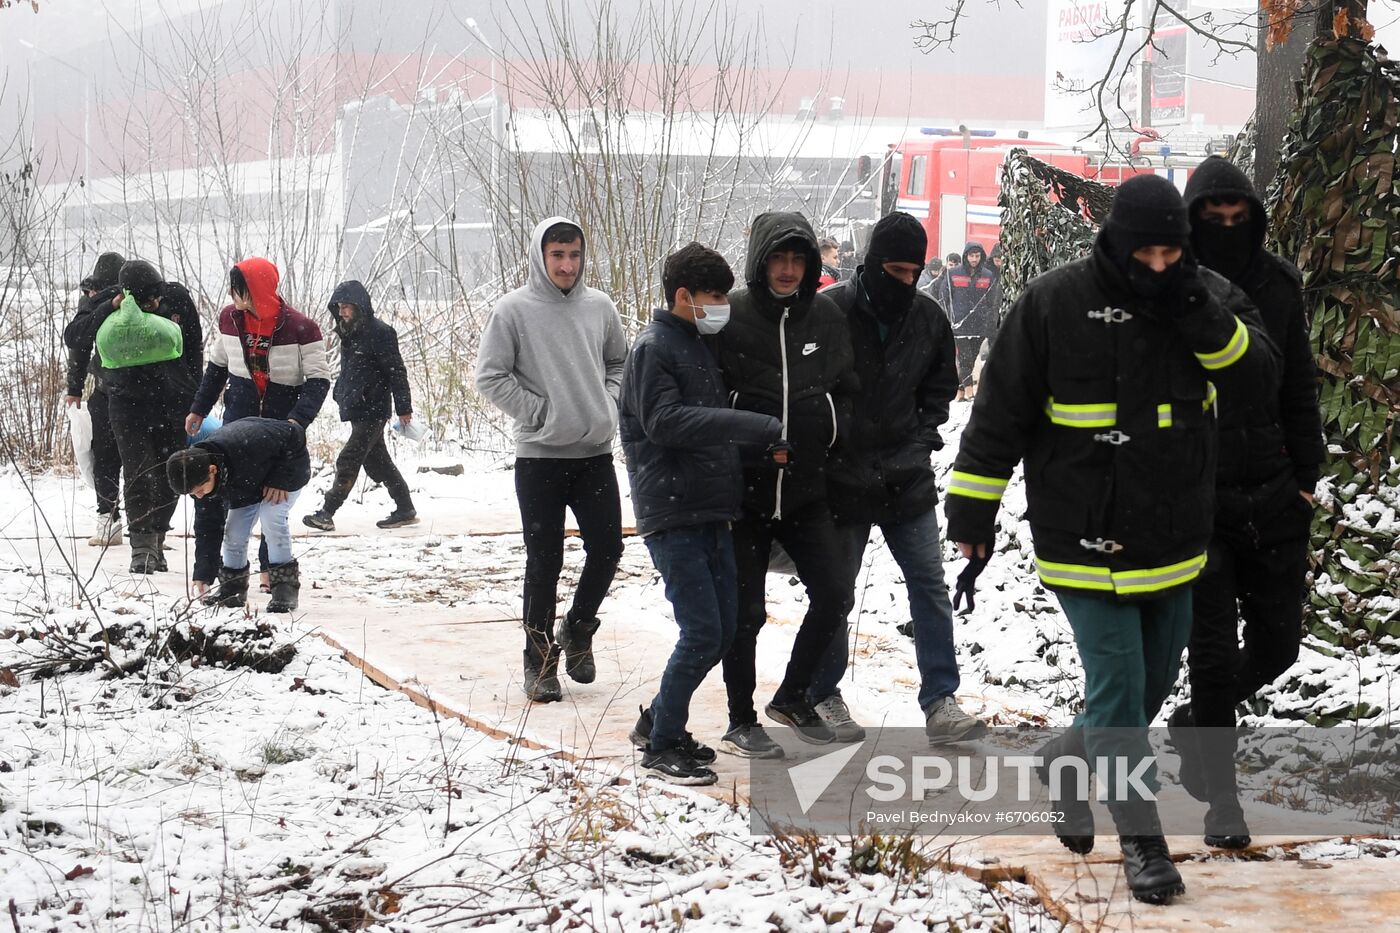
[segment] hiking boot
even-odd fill
[[[845,743],[859,741],[865,738],[866,732],[864,728],[854,721],[840,693],[835,693],[814,705],[815,710],[820,718],[829,726],[835,735],[835,743]]]
[[[121,545],[123,538],[123,526],[119,516],[113,512],[111,515],[99,515],[99,525],[87,542],[89,546],[98,547],[109,547]]]
[[[802,700],[797,700],[787,703],[770,702],[765,708],[765,712],[772,720],[791,727],[796,733],[797,737],[808,744],[821,745],[829,744],[835,741],[836,734],[816,712],[812,705]]]
[[[785,750],[770,737],[762,726],[756,723],[732,726],[722,737],[721,746],[725,751],[740,757],[766,759],[780,759],[785,757]]]
[[[1186,704],[1178,707],[1172,712],[1167,721],[1169,741],[1180,757],[1179,779],[1184,789],[1197,801],[1208,802],[1204,754],[1190,705]]]
[[[702,786],[715,784],[718,779],[715,772],[692,757],[679,747],[674,747],[658,752],[646,751],[642,756],[641,771],[647,775],[672,784],[690,786]]]
[[[271,587],[271,599],[267,607],[268,613],[290,613],[297,609],[299,600],[300,580],[298,561],[294,560],[278,565],[273,565],[268,569]]]
[[[1126,801],[1108,804],[1119,831],[1119,842],[1123,857],[1123,869],[1132,897],[1145,903],[1162,905],[1185,893],[1183,880],[1171,859],[1167,844],[1163,835],[1156,805],[1150,801]]]
[[[564,654],[566,671],[569,677],[577,682],[585,684],[592,683],[596,676],[596,668],[592,651],[592,640],[601,623],[596,619],[577,619],[571,611],[559,625],[557,636],[557,643]]]
[[[131,558],[129,570],[134,574],[152,574],[158,572],[160,568],[159,536],[154,533],[131,533]]]
[[[1087,763],[1082,730],[1072,729],[1042,745],[1035,753],[1043,762],[1035,768],[1037,776],[1049,795],[1049,809],[1062,815],[1060,821],[1053,824],[1054,832],[1063,846],[1075,854],[1086,855],[1094,848],[1095,821],[1089,804],[1088,787],[1080,789],[1076,783],[1078,776],[1077,769],[1070,767],[1054,768],[1059,781],[1058,796],[1052,789],[1052,764],[1055,759],[1074,758]]]
[[[317,530],[329,532],[335,530],[335,526],[332,514],[322,509],[310,514],[303,516],[303,524]]]
[[[1212,801],[1204,821],[1204,841],[1207,846],[1224,849],[1241,850],[1249,847],[1251,840],[1239,800],[1234,796],[1225,796]]]
[[[250,564],[239,569],[220,566],[217,585],[203,599],[204,605],[228,608],[237,608],[245,606],[249,582]]]
[[[977,738],[986,733],[986,727],[984,723],[962,710],[955,697],[950,695],[934,701],[925,711],[925,732],[931,746]]]
[[[562,689],[557,676],[558,651],[556,646],[550,645],[540,648],[534,639],[530,639],[523,654],[523,688],[526,695],[532,701],[544,703],[562,700]]]
[[[712,763],[718,758],[714,749],[699,742],[687,731],[682,736],[676,747],[688,755],[698,764],[707,765]],[[637,749],[645,750],[649,748],[653,722],[650,710],[639,707],[639,717],[628,738]]]
[[[376,523],[377,527],[383,529],[389,529],[417,524],[419,520],[416,511],[413,507],[401,507],[397,507],[390,515]]]

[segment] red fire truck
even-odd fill
[[[969,240],[979,240],[989,251],[999,239],[1001,213],[998,203],[1001,167],[1010,148],[1021,147],[1038,159],[1082,177],[1115,186],[1134,174],[1153,173],[1165,176],[1181,189],[1201,157],[1173,155],[1151,131],[1144,130],[1134,143],[1132,162],[1108,160],[1105,155],[1067,145],[1028,138],[1028,134],[1004,135],[988,130],[924,128],[919,135],[891,145],[889,153],[883,156],[875,189],[880,216],[899,209],[921,220],[929,236],[929,257],[960,251]]]

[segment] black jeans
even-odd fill
[[[134,401],[120,397],[110,397],[108,408],[109,419],[119,452],[125,481],[124,496],[129,530],[133,534],[165,534],[176,505],[176,497],[167,480],[166,461],[171,454],[185,446],[182,418],[153,406],[149,400]]]
[[[1301,636],[1308,540],[1303,537],[1261,548],[1235,534],[1218,530],[1209,546],[1207,564],[1193,591],[1193,622],[1188,651],[1192,711],[1197,727],[1235,727],[1237,706],[1289,669],[1298,659]],[[1238,621],[1244,620],[1243,646],[1238,635]]]
[[[842,629],[851,597],[849,573],[842,558],[843,553],[827,503],[823,499],[773,521],[746,511],[733,526],[739,605],[737,629],[733,644],[723,660],[723,673],[728,695],[730,727],[758,722],[752,696],[756,688],[756,642],[767,617],[765,587],[772,542],[776,539],[790,556],[807,593],[808,607],[774,701],[782,704],[804,700],[815,672],[835,634]]]
[[[413,508],[409,487],[390,457],[385,441],[383,420],[351,422],[351,435],[336,460],[336,474],[333,485],[326,495],[323,507],[324,512],[333,516],[348,497],[353,488],[362,467],[371,480],[384,485],[398,508],[406,510]]]
[[[523,598],[523,617],[529,645],[532,640],[553,645],[558,583],[563,564],[566,508],[575,513],[586,556],[574,595],[570,615],[580,619],[594,619],[610,586],[623,552],[619,490],[611,454],[582,459],[516,458],[515,481],[527,556]]]
[[[957,336],[955,340],[956,362],[960,380],[959,387],[967,387],[971,385],[975,366],[984,338],[980,337],[967,337]]]
[[[110,400],[105,392],[95,391],[90,395],[87,403],[92,424],[92,443],[94,483],[99,514],[115,516],[118,512],[118,498],[120,494],[121,458],[111,424],[109,410]]]

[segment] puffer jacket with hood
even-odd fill
[[[1001,300],[1001,291],[999,279],[982,244],[977,241],[969,241],[964,248],[962,263],[946,272],[939,284],[940,293],[935,296],[948,314],[955,336],[959,338],[991,338],[997,330]],[[976,252],[982,257],[975,269],[967,262],[968,254]]]
[[[526,284],[497,300],[481,336],[475,378],[478,391],[513,420],[517,457],[579,459],[610,454],[618,423],[618,403],[627,343],[619,312],[609,296],[585,284],[587,251],[574,284],[566,294],[549,279],[544,259],[545,233],[557,223],[578,223],[559,216],[540,221],[532,233]]]
[[[216,336],[209,346],[208,364],[190,412],[206,417],[223,392],[225,424],[248,416],[295,420],[304,427],[316,418],[330,387],[330,370],[321,330],[314,321],[287,305],[277,290],[280,277],[277,268],[266,259],[252,258],[237,264],[247,283],[256,313],[262,319],[275,318],[270,337],[261,337],[249,331],[245,313],[230,304],[220,312]],[[260,392],[253,373],[260,361],[255,359],[255,350],[266,350],[267,383],[265,390]]]
[[[1318,479],[1325,452],[1318,398],[1317,370],[1301,288],[1301,275],[1293,264],[1264,248],[1268,214],[1246,175],[1226,159],[1211,156],[1194,171],[1184,191],[1191,215],[1193,248],[1200,262],[1232,280],[1256,305],[1266,327],[1282,355],[1281,384],[1276,398],[1259,399],[1221,391],[1219,414],[1219,453],[1217,473],[1217,524],[1256,535],[1263,529],[1304,529],[1311,510],[1297,493],[1300,489],[1311,493]],[[1206,199],[1249,202],[1251,219],[1245,228],[1228,228],[1199,220],[1199,212]],[[1284,513],[1298,518],[1282,525],[1273,519]]]
[[[199,314],[192,297],[182,283],[166,282],[163,287],[159,307],[150,312],[174,321],[180,326],[182,341],[182,355],[172,360],[138,366],[101,370],[104,391],[113,399],[124,399],[162,419],[171,418],[180,421],[188,410],[200,381],[200,371],[203,364],[203,333]],[[109,303],[94,311],[94,319],[98,327],[115,311]],[[93,353],[96,360],[101,353]]]
[[[94,391],[103,391],[104,370],[99,357],[94,351],[96,329],[100,321],[93,314],[94,309],[109,306],[111,301],[120,291],[116,285],[119,272],[126,259],[114,251],[100,254],[91,273],[80,282],[80,288],[93,294],[79,297],[75,317],[65,326],[64,339],[68,352],[65,382],[68,396],[81,397],[88,373],[94,375]]]
[[[776,212],[759,215],[752,224],[745,266],[745,287],[730,294],[731,318],[725,329],[712,340],[732,407],[774,416],[783,423],[783,437],[794,449],[793,463],[786,468],[757,464],[746,467],[744,509],[774,519],[826,497],[826,465],[829,450],[844,436],[850,421],[852,398],[858,388],[851,339],[845,315],[830,298],[817,292],[821,269],[817,238],[803,214]],[[807,255],[805,274],[796,294],[785,299],[773,296],[768,286],[767,259],[775,249],[792,241]]]
[[[221,500],[229,510],[246,507],[262,501],[264,486],[294,492],[305,487],[310,480],[310,465],[304,429],[286,420],[251,417],[222,427],[193,446],[213,454],[219,471],[212,495]]]
[[[333,391],[342,422],[383,421],[390,415],[391,396],[394,414],[403,415],[412,413],[411,393],[406,368],[401,355],[396,331],[392,326],[376,318],[369,293],[360,281],[348,280],[336,286],[329,302],[335,332],[341,342],[341,370]],[[354,305],[358,310],[349,322],[342,321],[337,306],[343,303]]]

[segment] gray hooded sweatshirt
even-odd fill
[[[567,296],[548,278],[544,258],[544,233],[556,223],[577,223],[561,216],[540,221],[532,233],[527,283],[502,297],[494,306],[481,337],[475,376],[477,391],[513,419],[517,457],[580,459],[610,453],[618,422],[617,406],[627,345],[619,312],[609,295],[584,285],[583,268]]]

